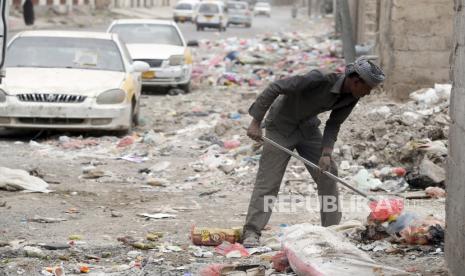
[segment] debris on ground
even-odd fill
[[[23,170],[6,168],[7,167],[0,167],[0,189],[11,191],[39,192],[44,193],[48,193],[52,191],[48,190],[49,184],[37,177],[30,175],[27,171]]]
[[[374,261],[365,253],[359,249],[353,244],[339,235],[335,232],[326,228],[309,224],[298,224],[286,228],[283,240],[283,248],[292,269],[297,275],[346,275],[351,274],[366,275],[370,275],[375,271],[380,274],[385,275],[392,275],[406,273],[399,269],[379,264]]]

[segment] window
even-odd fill
[[[201,4],[199,8],[199,12],[202,13],[219,13],[220,11],[218,5],[214,4]]]
[[[175,9],[178,10],[192,10],[192,5],[188,3],[181,3],[177,5],[176,5]]]
[[[121,53],[115,42],[111,40],[84,38],[60,37],[19,37],[13,41],[7,50],[6,67],[29,67],[52,68],[68,68],[97,70],[124,71],[124,67]]]
[[[170,45],[183,46],[182,40],[177,30],[174,26],[168,25],[146,24],[118,24],[113,26],[110,32],[118,34],[122,41],[128,44],[163,44]]]

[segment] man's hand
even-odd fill
[[[322,151],[322,154],[319,161],[320,173],[320,178],[324,171],[329,171],[331,166],[331,162],[332,148],[326,147],[324,147]]]
[[[261,141],[262,137],[262,131],[261,127],[260,122],[254,119],[253,119],[249,126],[247,130],[247,136],[254,140],[258,142]]]
[[[321,170],[321,172],[328,171],[329,171],[331,164],[331,157],[329,156],[322,156],[319,161],[319,166]]]

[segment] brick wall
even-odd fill
[[[435,83],[449,82],[449,59],[452,46],[453,6],[453,0],[383,0],[380,2],[378,50],[381,64],[388,76],[385,85],[386,90],[399,99],[405,99],[411,91],[425,87],[430,87]]]

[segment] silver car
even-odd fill
[[[248,3],[243,1],[229,1],[227,2],[227,6],[229,17],[228,22],[228,26],[233,24],[236,25],[245,25],[245,27],[250,28],[252,24],[252,15],[250,11]]]

